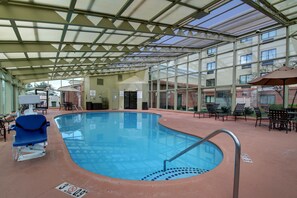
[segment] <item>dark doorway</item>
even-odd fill
[[[124,94],[124,109],[137,109],[137,92],[135,91],[125,91]]]

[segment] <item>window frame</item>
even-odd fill
[[[277,52],[276,48],[272,48],[274,49],[265,50],[261,51],[261,61],[271,60],[276,58],[277,56]],[[265,53],[269,53],[265,56],[263,54]],[[264,56],[265,58],[265,59],[263,58]]]

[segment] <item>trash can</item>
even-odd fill
[[[92,105],[93,106],[92,102],[86,102],[86,109],[88,110],[92,110],[93,109]]]
[[[142,110],[148,110],[148,103],[146,102],[142,102]]]
[[[56,101],[52,101],[52,103],[51,101],[52,107],[56,107]]]

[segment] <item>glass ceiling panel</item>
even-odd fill
[[[12,41],[13,40],[17,40],[17,38],[12,28],[8,27],[0,27],[0,40],[4,40],[2,41],[8,40]]]
[[[228,10],[233,8],[241,4],[244,4],[240,1],[232,1],[216,9],[212,10],[209,14],[204,17],[203,17],[200,19],[195,20],[189,23],[189,25],[191,25],[195,26],[208,20],[209,20],[214,17],[227,11]]]
[[[98,33],[79,32],[75,31],[67,31],[66,35],[64,40],[67,42],[93,42],[96,37],[97,39]]]
[[[6,56],[10,59],[11,59],[26,58],[24,54],[25,53],[5,53]]]
[[[93,52],[93,54],[89,56],[92,57],[102,57],[106,55],[106,52]]]
[[[131,36],[129,39],[124,42],[124,44],[133,44],[138,45],[148,40],[148,38],[146,37],[139,37]]]
[[[172,24],[172,25],[184,18],[185,18],[186,15],[190,15],[190,14],[195,12],[195,10],[191,8],[183,7],[185,6],[175,5],[167,11],[165,12],[159,17],[155,20],[154,21],[168,24]]]
[[[211,0],[205,0],[201,1],[193,0],[183,0],[181,1],[190,5],[197,6],[195,7],[201,8],[205,6],[211,2]]]
[[[64,25],[55,24],[47,23],[42,23],[30,22],[20,21],[16,21],[16,25],[18,26],[29,27],[46,28],[59,29],[63,29],[64,27]]]
[[[177,36],[173,37],[170,39],[163,42],[162,44],[166,44],[171,45],[175,44],[180,41],[185,39],[185,37],[182,37]]]
[[[56,6],[67,8],[69,7],[71,0],[62,0],[64,1],[58,0],[33,0],[34,3],[43,4],[43,5]]]
[[[62,30],[58,30],[44,29],[38,29],[38,41],[58,41],[56,42],[60,41],[62,33]]]
[[[245,13],[252,11],[253,9],[249,6],[245,4],[240,6],[239,6],[226,12],[221,15],[219,15],[205,22],[200,24],[199,27],[208,28],[210,28],[222,23],[236,17],[243,15]]]
[[[126,0],[114,0],[110,1],[104,0],[95,0],[97,1],[91,0],[77,0],[75,7],[76,9],[87,10],[91,11],[96,12],[106,13],[115,15],[125,4],[128,1]]]
[[[18,29],[23,41],[34,41],[38,40],[36,38],[35,32],[33,28],[18,28]]]
[[[39,53],[41,58],[45,58],[56,57],[57,55],[57,53],[55,52],[43,52]]]
[[[153,43],[160,44],[165,41],[169,39],[173,38],[173,36],[164,36],[162,37],[157,41]]]
[[[11,23],[7,20],[0,20],[0,25],[9,25],[10,27]]]
[[[0,53],[0,60],[7,60],[7,58],[4,53]]]
[[[135,0],[132,5],[127,8],[123,14],[123,16],[129,17],[142,19],[145,20],[149,20],[152,18],[161,11],[168,5],[171,3],[167,1],[153,0],[146,1],[140,0]]]
[[[31,58],[39,58],[39,54],[34,52],[29,52],[31,53],[27,53],[28,57]]]
[[[124,39],[128,38],[128,36],[118,35],[109,35],[104,42],[105,43],[117,44],[122,42]]]

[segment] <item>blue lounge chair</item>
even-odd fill
[[[50,124],[43,115],[27,115],[18,117],[15,121],[15,125],[12,126],[12,130],[16,130],[16,135],[14,136],[13,147],[13,156],[15,160],[20,161],[41,157],[45,155],[45,148],[47,144],[47,128]]]

